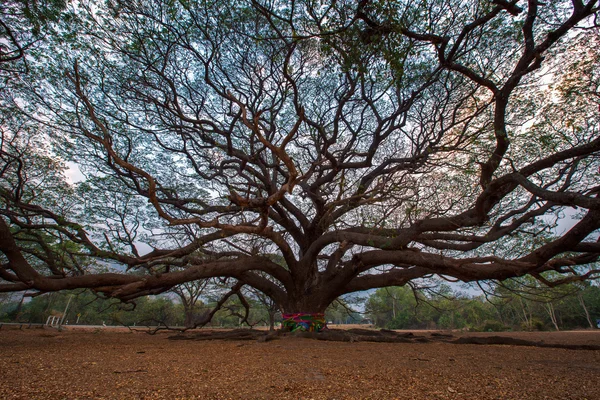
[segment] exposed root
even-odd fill
[[[209,330],[198,332],[188,332],[168,337],[172,340],[229,340],[233,341],[248,340],[254,340],[260,342],[265,342],[290,337],[296,337],[327,341],[350,342],[410,343],[419,343],[442,342],[453,344],[498,345],[524,346],[567,349],[572,350],[600,350],[600,346],[596,345],[556,344],[532,341],[502,336],[479,337],[473,336],[462,337],[455,339],[452,334],[438,333],[434,332],[428,335],[415,335],[411,333],[400,333],[390,330],[383,329],[378,331],[363,329],[338,330],[332,329],[321,332],[285,332],[281,331],[269,332],[251,329],[235,329],[227,331],[215,331]]]
[[[210,330],[198,332],[193,332],[183,333],[178,335],[170,336],[169,339],[174,340],[256,340],[269,334],[267,332],[253,329],[233,329],[235,330],[221,331],[214,331]]]
[[[293,333],[280,331],[268,333],[264,331],[249,329],[237,329],[229,331],[211,331],[197,332],[177,335],[169,337],[169,339],[176,340],[257,340],[263,342],[285,337],[298,337],[329,341],[356,342],[360,341],[373,342],[400,343],[429,342],[430,340],[424,336],[416,336],[411,333],[399,333],[387,330],[376,331],[363,329],[337,330],[332,329],[321,332],[295,332]]]
[[[536,342],[508,337],[496,336],[489,337],[463,337],[449,343],[460,344],[494,345],[530,346],[535,347],[556,348],[572,350],[600,350],[600,346],[596,345],[586,345],[564,344],[554,344],[542,342]]]

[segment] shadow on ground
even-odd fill
[[[534,341],[504,336],[462,336],[457,338],[452,334],[434,332],[428,335],[418,335],[408,332],[398,332],[384,329],[378,330],[357,329],[341,330],[332,329],[322,332],[284,332],[280,331],[272,332],[250,329],[236,329],[228,331],[208,331],[183,333],[168,337],[172,340],[193,340],[197,341],[208,340],[255,340],[259,342],[264,342],[283,339],[287,337],[298,337],[326,341],[349,342],[409,343],[421,343],[442,342],[454,344],[495,345],[528,346],[533,347],[556,348],[575,350],[600,350],[600,345],[555,343],[546,343],[542,341]]]

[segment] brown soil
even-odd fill
[[[387,343],[322,341],[290,336],[271,341],[243,340],[168,340],[173,333],[150,335],[138,332],[99,330],[10,329],[4,326],[0,331],[0,399],[306,399],[600,399],[600,351],[505,345],[453,344],[460,336],[487,337],[498,336],[554,344],[600,345],[600,331],[525,333],[445,333],[453,336],[431,336],[431,332],[414,332],[415,336],[430,339],[427,343]]]

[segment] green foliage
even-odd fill
[[[63,323],[85,325],[109,325],[142,326],[146,325],[151,326],[161,325],[178,326],[183,325],[184,313],[181,305],[166,297],[142,297],[135,300],[135,304],[124,304],[117,300],[99,298],[92,292],[87,290],[44,294],[36,297],[23,305],[19,320],[23,322],[40,323],[45,323],[49,315],[62,317],[68,302],[69,306]],[[3,319],[8,322],[14,321],[14,315],[9,314]],[[12,312],[16,309],[17,303],[13,303]]]
[[[488,320],[483,323],[483,324],[480,329],[476,329],[474,330],[485,332],[498,332],[507,331],[511,329],[499,321],[492,320]]]
[[[362,315],[353,309],[356,304],[355,299],[337,299],[326,309],[325,314],[325,318],[328,323],[330,322],[334,324],[355,324],[360,323],[363,319]]]
[[[50,30],[49,24],[57,22],[62,19],[67,20],[69,18],[66,12],[66,0],[49,0],[45,1],[29,0],[4,0],[0,9],[0,62],[0,77],[4,82],[0,81],[0,89],[3,89],[2,84],[9,80],[14,72],[24,72],[28,71],[26,58],[27,54],[37,47],[46,32]]]
[[[416,292],[416,296],[409,287],[395,287],[376,290],[367,300],[366,309],[376,326],[393,329],[465,329],[474,331],[495,332],[514,330],[540,331],[544,330],[565,329],[591,328],[588,315],[593,325],[600,316],[600,287],[589,284],[568,285],[556,288],[524,286],[522,282],[508,281],[494,287],[494,292],[488,295],[489,301],[482,297],[470,297],[458,292],[430,293]]]
[[[416,300],[410,288],[406,287],[394,287],[379,289],[367,299],[366,310],[373,320],[375,325],[393,329],[406,329],[419,327],[422,319],[418,312]]]
[[[535,318],[533,318],[529,320],[529,321],[521,323],[521,330],[528,331],[542,331],[547,330],[547,325],[541,319]]]

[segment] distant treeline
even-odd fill
[[[214,302],[209,300],[196,302],[191,310],[186,308],[180,299],[175,295],[147,296],[136,299],[134,304],[124,304],[117,300],[97,297],[93,292],[85,290],[49,293],[31,298],[13,295],[0,295],[0,322],[46,323],[49,316],[60,317],[64,324],[93,325],[154,326],[183,326],[209,312],[214,306]],[[215,314],[210,325],[220,327],[236,327],[240,325],[245,314],[245,310],[237,298],[233,297],[223,308]],[[359,322],[362,318],[360,314],[351,312],[340,302],[334,302],[326,314],[328,321],[338,324]],[[269,325],[269,310],[262,302],[249,299],[250,313],[247,321],[253,326],[262,326]],[[275,323],[281,322],[281,313],[275,313]]]
[[[466,329],[476,331],[530,330],[554,330],[586,328],[595,328],[600,317],[600,287],[587,283],[580,283],[548,288],[530,280],[514,280],[496,284],[484,295],[474,296],[452,290],[447,284],[423,290],[409,286],[384,288],[374,291],[367,298],[338,300],[327,310],[326,319],[333,324],[356,323],[371,323],[379,328],[398,329]],[[209,312],[216,304],[209,298],[186,301],[186,294],[182,292],[158,296],[147,296],[136,299],[134,304],[124,304],[117,300],[100,298],[89,290],[49,293],[31,298],[4,294],[0,296],[0,322],[45,323],[50,315],[66,324],[93,325],[155,326],[188,326]],[[210,325],[222,327],[236,327],[242,324],[256,326],[281,323],[281,314],[273,311],[273,306],[257,297],[246,299],[250,312],[245,323],[245,309],[239,299],[232,297],[214,316]],[[361,314],[353,309],[365,309]]]
[[[21,298],[2,301],[0,305],[0,320],[7,322],[15,321],[20,322],[45,323],[49,316],[58,316],[62,319],[64,324],[95,325],[152,326],[184,326],[186,318],[186,311],[182,303],[174,296],[169,295],[140,297],[130,304],[124,304],[117,300],[100,298],[90,291],[84,290],[69,292],[50,293],[38,296],[28,301],[21,302]],[[212,326],[224,326],[229,327],[238,325],[240,317],[236,315],[236,304],[228,304],[228,308],[216,313],[212,321]],[[260,314],[264,310],[256,303],[251,309],[250,322],[258,324],[268,324],[268,317]],[[200,316],[212,306],[199,301],[195,305],[191,313]],[[64,309],[68,309],[63,319]]]
[[[435,290],[426,291],[414,290],[408,286],[377,289],[366,301],[366,311],[376,326],[391,329],[465,329],[477,331],[530,330],[565,330],[583,328],[595,328],[600,317],[600,288],[589,284],[565,285],[554,288],[541,287],[530,281],[510,281],[495,286],[487,295],[471,296],[458,292],[454,292],[447,286],[442,285]]]

